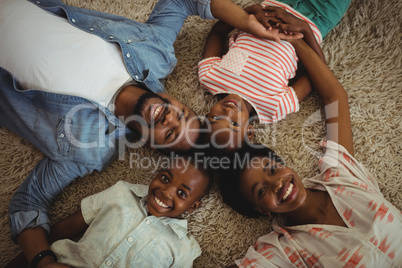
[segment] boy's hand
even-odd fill
[[[263,8],[266,12],[265,16],[267,21],[271,24],[278,28],[280,31],[286,35],[294,36],[300,34],[305,35],[310,29],[308,23],[300,19],[288,12],[284,9],[280,7],[271,6],[267,6]],[[296,38],[291,38],[294,39]]]

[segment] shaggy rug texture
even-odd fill
[[[401,130],[402,114],[402,72],[401,19],[402,1],[396,0],[383,1],[377,0],[354,0],[341,22],[327,37],[322,45],[328,65],[344,86],[349,96],[355,151],[355,155],[378,180],[380,188],[386,199],[393,203],[398,209],[402,208],[401,154],[402,140]],[[216,182],[209,195],[204,198],[201,207],[189,216],[189,228],[201,246],[203,253],[194,263],[194,267],[223,267],[233,264],[233,260],[242,257],[248,247],[254,243],[258,237],[270,231],[270,218],[250,219],[240,216],[223,203]],[[257,130],[254,142],[261,142],[276,150],[286,163],[303,177],[316,175],[318,160],[313,153],[319,150],[318,142],[325,137],[324,126],[322,119],[322,103],[316,94],[312,94],[302,104],[299,112],[288,116],[277,124],[265,127],[256,125]],[[166,82],[166,91],[188,105],[201,115],[205,115],[211,106],[216,103],[216,99],[200,87],[197,78],[197,63],[200,61],[206,36],[215,21],[206,21],[196,17],[188,17],[175,43],[178,65]],[[0,129],[0,267],[4,265],[21,251],[11,240],[8,222],[8,202],[17,188],[42,157],[42,153],[27,142],[4,128]],[[50,217],[53,223],[77,210],[83,198],[103,190],[121,180],[137,183],[148,184],[153,176],[153,165],[139,167],[133,159],[139,155],[144,159],[157,159],[160,155],[145,148],[129,149],[122,160],[117,159],[103,171],[75,181],[59,195],[51,209]],[[146,21],[157,0],[65,0],[71,5],[117,14],[142,22]],[[236,3],[243,7],[259,2],[255,0],[237,0]]]

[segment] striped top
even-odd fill
[[[214,95],[223,93],[230,94],[237,94],[251,104],[257,113],[260,123],[273,123],[282,119],[288,114],[299,110],[299,106],[297,97],[292,87],[288,86],[289,80],[294,77],[297,69],[298,58],[292,45],[286,41],[275,42],[270,40],[260,39],[242,31],[231,37],[229,41],[229,50],[227,54],[222,57],[212,57],[204,59],[199,62],[199,80],[202,86]],[[322,39],[321,34],[317,27],[307,18],[287,5],[273,0],[266,0],[261,5],[281,6],[294,15],[308,22],[318,42],[321,43]]]

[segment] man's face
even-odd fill
[[[145,137],[150,147],[161,150],[170,151],[184,151],[189,149],[193,146],[197,139],[199,134],[200,122],[198,116],[191,109],[168,94],[156,94],[148,92],[141,96],[134,110],[134,114],[143,118],[144,122],[135,124],[134,128]]]

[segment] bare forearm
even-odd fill
[[[17,241],[25,256],[30,263],[34,257],[41,252],[45,250],[50,250],[50,246],[47,239],[47,233],[43,228],[39,227],[29,228],[22,231],[17,237]],[[44,258],[39,262],[38,267],[50,263],[55,262],[54,258],[50,256]]]
[[[224,49],[228,39],[228,35],[234,28],[221,21],[218,21],[213,27],[210,32],[207,38],[205,45],[203,54],[203,58],[213,57],[216,56],[221,57],[223,54],[223,49]]]
[[[317,54],[322,60],[324,63],[325,61],[325,57],[323,52],[312,31],[308,25],[307,27],[309,28],[303,33],[304,35],[304,40]]]
[[[250,19],[249,14],[240,7],[235,4],[230,0],[212,0],[210,5],[213,16],[221,20],[235,28],[248,32],[248,26]]]
[[[346,91],[328,67],[308,45],[302,40],[298,40],[293,42],[297,54],[301,60],[315,89],[322,99],[324,103],[325,107],[327,134],[328,139],[337,142],[346,148],[351,155],[354,155],[353,144],[348,97]]]
[[[72,239],[83,233],[87,229],[88,225],[86,224],[82,215],[81,210],[78,211],[71,215],[61,220],[54,225],[51,229],[48,239],[50,243],[54,242],[61,239]]]

